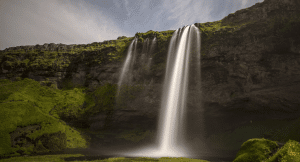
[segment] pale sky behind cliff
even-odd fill
[[[136,32],[146,32],[150,30],[159,31],[172,30],[196,23],[210,22],[220,20],[229,14],[241,9],[249,7],[258,2],[263,2],[263,0],[71,0],[0,0],[0,51],[8,47],[49,43],[78,44],[85,44],[95,42],[101,42],[105,40],[111,40],[115,39],[119,36],[133,37]]]

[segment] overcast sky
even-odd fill
[[[263,2],[263,0],[71,0],[0,0],[0,51],[8,47],[49,43],[78,44],[85,44],[95,42],[100,42],[107,40],[117,39],[118,36],[124,36],[133,37],[136,32],[146,32],[150,30],[159,31],[172,30],[196,23],[210,22],[220,20],[229,14],[241,9],[249,7],[258,2]]]

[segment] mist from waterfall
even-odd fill
[[[169,45],[166,66],[166,70],[163,87],[161,108],[158,125],[158,130],[157,137],[158,145],[156,146],[145,147],[127,154],[127,155],[136,156],[163,157],[189,157],[191,149],[186,143],[186,139],[185,135],[186,131],[185,123],[186,125],[187,98],[189,82],[189,78],[192,78],[192,81],[196,81],[196,91],[200,93],[200,32],[198,28],[193,25],[191,25],[176,30],[173,34]],[[189,70],[194,72],[193,76],[189,77]],[[195,69],[190,69],[191,63]]]

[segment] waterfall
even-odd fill
[[[152,55],[156,45],[156,37],[154,37],[154,39],[152,41],[150,48],[149,55],[151,56]]]
[[[173,34],[169,45],[166,66],[166,70],[163,87],[161,110],[158,125],[158,146],[148,148],[140,149],[139,150],[129,154],[133,156],[167,157],[165,156],[174,157],[186,157],[190,155],[190,149],[186,143],[185,130],[187,102],[188,88],[190,83],[189,78],[197,85],[193,85],[196,90],[197,94],[200,94],[200,32],[198,28],[193,25],[190,25],[176,30]],[[188,76],[190,72],[194,72],[192,76]],[[192,63],[194,68],[190,67]],[[201,109],[200,103],[198,109]]]
[[[160,125],[161,126],[160,131],[160,151],[172,156],[176,155],[181,154],[183,150],[178,150],[180,139],[178,138],[180,135],[179,128],[182,120],[185,103],[186,94],[188,78],[188,65],[190,53],[189,47],[190,43],[188,40],[189,31],[191,26],[188,26],[183,29],[181,38],[177,45],[176,44],[177,48],[175,57],[169,57],[168,63],[167,67],[169,74],[168,78],[165,79],[166,93],[166,100],[162,100],[162,119]],[[170,52],[169,55],[173,55]]]
[[[152,41],[150,48],[150,49],[147,56],[148,56],[148,60],[146,64],[147,73],[148,72],[149,72],[152,60],[152,55],[155,49],[156,45],[156,36]]]
[[[140,61],[141,59],[141,63],[145,64],[146,60],[146,58],[148,51],[149,39],[148,38],[144,41],[142,51],[141,57]]]
[[[118,84],[117,96],[119,95],[121,87],[126,78],[125,75],[126,74],[128,74],[130,68],[134,61],[134,57],[132,60],[132,53],[135,53],[136,49],[135,51],[132,51],[132,50],[134,43],[136,47],[136,41],[137,43],[136,37],[131,43],[128,49],[127,55],[124,63],[122,67],[122,69]],[[131,79],[131,78],[130,74],[128,77],[127,75],[127,79],[129,83]],[[134,55],[135,58],[135,54]]]

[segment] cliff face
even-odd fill
[[[241,10],[229,15],[220,21],[210,23],[196,24],[202,30],[201,39],[202,43],[201,50],[201,64],[202,106],[205,110],[203,117],[205,119],[200,119],[195,116],[190,124],[194,122],[199,123],[204,122],[206,127],[206,136],[219,132],[224,132],[229,131],[233,134],[227,134],[217,139],[212,137],[209,141],[218,141],[224,145],[217,148],[229,149],[229,146],[236,147],[240,146],[245,139],[240,137],[243,136],[247,138],[260,137],[275,139],[273,135],[268,136],[264,134],[268,127],[264,128],[260,126],[260,131],[255,128],[236,136],[233,135],[240,131],[232,129],[246,124],[250,124],[255,121],[294,119],[299,117],[300,95],[300,18],[299,1],[295,0],[280,1],[274,0],[265,0],[264,2],[256,4],[249,8]],[[235,144],[229,142],[225,144],[229,137],[236,138]],[[282,140],[287,137],[282,137],[275,140]],[[201,134],[200,127],[197,135]],[[190,104],[194,103],[191,99]],[[290,130],[285,133],[290,133]]]
[[[249,8],[241,10],[229,15],[220,21],[194,24],[201,30],[201,94],[196,90],[197,80],[191,76],[191,83],[189,87],[188,105],[190,114],[189,129],[197,127],[195,123],[204,122],[209,128],[205,131],[207,135],[214,132],[218,129],[229,129],[251,119],[278,118],[294,118],[299,115],[300,95],[300,2],[296,0],[266,0]],[[73,45],[49,44],[30,46],[12,47],[0,52],[0,79],[13,79],[17,77],[30,78],[39,81],[44,81],[48,78],[49,84],[59,88],[69,88],[81,86],[87,87],[87,92],[94,92],[98,88],[104,87],[107,83],[117,85],[122,65],[129,45],[133,38],[121,37],[115,40],[85,45]],[[115,127],[130,128],[141,127],[155,130],[160,107],[161,92],[165,70],[168,47],[173,31],[161,32],[136,33],[139,38],[137,49],[139,54],[142,52],[142,45],[146,38],[153,39],[155,34],[157,38],[156,48],[152,55],[152,62],[150,71],[146,72],[140,67],[144,66],[139,64],[140,54],[137,59],[133,72],[134,82],[129,91],[132,97],[124,98],[122,108],[97,111],[89,118],[88,123],[91,130],[99,130],[108,125]],[[203,109],[204,115],[202,120],[196,112],[203,111],[199,107]],[[221,122],[228,122],[228,125],[222,125]],[[238,112],[245,116],[237,116]],[[104,106],[98,105],[99,110]],[[242,117],[238,122],[233,122]],[[256,114],[255,117],[248,114]],[[196,67],[193,62],[191,66]],[[102,100],[94,96],[98,100]]]
[[[241,10],[229,15],[222,20],[217,22],[202,24],[196,24],[201,28],[214,28],[210,30],[203,30],[202,37],[202,72],[203,88],[206,89],[204,98],[213,102],[227,102],[232,100],[239,95],[243,95],[269,87],[277,87],[286,84],[290,85],[299,81],[299,55],[300,51],[299,30],[299,1],[274,1],[270,0],[259,3],[247,9]],[[223,91],[220,85],[225,88]]]
[[[119,37],[118,40],[107,41],[98,43],[96,42],[86,45],[77,45],[49,44],[30,46],[11,47],[1,51],[0,56],[1,67],[0,72],[0,78],[4,79],[19,80],[19,78],[29,78],[41,82],[41,84],[61,89],[71,89],[75,87],[86,87],[86,93],[92,94],[95,105],[92,114],[89,119],[85,121],[90,126],[91,130],[100,130],[109,125],[124,128],[135,128],[137,123],[153,128],[156,124],[148,124],[156,122],[157,110],[159,108],[160,90],[163,78],[168,43],[174,31],[167,31],[159,32],[149,31],[148,33],[136,33],[139,38],[137,46],[137,53],[140,54],[143,49],[143,43],[147,37],[152,40],[156,35],[157,40],[155,44],[155,48],[151,55],[151,69],[145,70],[140,62],[141,58],[138,54],[133,73],[134,85],[129,87],[128,93],[131,94],[129,98],[125,96],[122,100],[122,108],[115,108],[114,103],[108,106],[107,102],[115,102],[105,96],[108,93],[114,93],[112,98],[115,98],[115,92],[107,92],[107,85],[111,84],[114,88],[119,80],[121,69],[127,53],[128,47],[133,38]],[[143,118],[145,122],[136,122]],[[146,118],[150,118],[148,123]],[[103,100],[103,102],[97,102]]]
[[[281,112],[297,112],[300,102],[299,103],[300,58],[300,41],[299,37],[300,33],[300,18],[299,1],[293,0],[280,1],[274,0],[266,0],[249,8],[241,10],[229,15],[222,20],[217,22],[201,24],[196,24],[202,31],[202,58],[201,62],[202,66],[202,97],[204,102],[214,102],[219,104],[220,106],[232,109],[240,109],[252,111],[260,111],[275,110]]]

